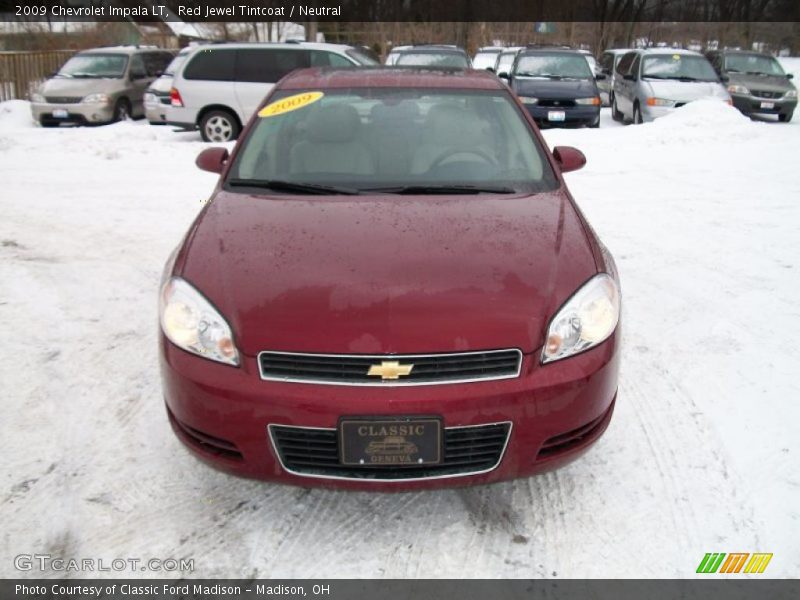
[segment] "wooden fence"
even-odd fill
[[[0,52],[0,101],[15,99],[30,99],[30,96],[43,81],[51,74],[59,69],[75,52],[71,50],[57,50],[53,51],[32,51],[28,52],[6,51]]]

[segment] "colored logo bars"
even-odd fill
[[[773,555],[772,553],[728,553],[706,553],[702,560],[697,568],[696,572],[704,574],[723,573],[729,574],[736,573],[763,573],[770,561]]]

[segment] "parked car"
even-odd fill
[[[621,58],[617,66],[613,85],[612,116],[616,121],[630,120],[637,124],[650,121],[671,112],[689,102],[702,98],[714,98],[731,103],[730,96],[707,59],[697,52],[686,50],[656,48],[630,51]]]
[[[391,69],[310,69],[295,71],[276,85],[233,149],[208,148],[197,157],[198,167],[221,175],[211,198],[165,266],[160,298],[160,363],[168,417],[178,438],[201,459],[232,473],[287,483],[381,490],[488,483],[554,468],[578,456],[600,437],[611,419],[618,385],[620,293],[615,263],[577,207],[561,174],[582,167],[586,158],[575,148],[557,147],[550,152],[528,112],[504,84],[487,71]],[[413,465],[371,465],[366,448],[400,434],[415,445]]]
[[[594,56],[587,50],[581,49],[577,51],[583,54],[588,63],[592,73],[597,73],[597,62]]]
[[[130,117],[136,118],[144,116],[143,95],[148,86],[162,73],[174,56],[171,52],[153,47],[126,46],[91,49],[79,52],[73,56],[51,77],[47,79],[31,97],[31,110],[33,119],[45,127],[52,127],[67,123],[82,125],[111,123]]]
[[[502,50],[497,56],[493,71],[507,83],[508,83],[515,59],[522,47],[509,47]]]
[[[472,60],[472,66],[476,69],[484,69],[493,71],[497,57],[503,49],[502,47],[490,46],[488,47],[483,47],[478,49]]]
[[[358,48],[342,45],[319,43],[291,43],[281,44],[259,43],[232,43],[199,46],[192,49],[175,71],[170,96],[170,106],[166,112],[168,124],[186,130],[199,129],[204,140],[218,142],[235,140],[246,122],[277,81],[295,69],[314,66],[353,67],[378,65],[375,61]]]
[[[770,54],[733,50],[709,51],[706,56],[722,80],[727,83],[727,89],[731,96],[734,106],[744,114],[775,114],[781,122],[791,121],[798,99],[797,89],[790,80],[793,76],[785,72],[778,61]]]
[[[423,46],[412,46],[400,51],[394,64],[396,66],[417,66],[428,67],[468,69],[473,67],[470,59],[466,52],[462,49],[454,46],[432,45],[425,45]]]
[[[193,50],[195,46],[190,46],[182,49],[178,53],[172,60],[161,75],[151,84],[146,91],[144,97],[145,115],[151,125],[165,125],[167,122],[167,112],[171,102],[170,90],[172,89],[174,76],[177,70],[185,61],[188,56]]]
[[[628,53],[632,49],[608,49],[602,53],[599,59],[597,67],[597,72],[606,76],[597,80],[597,84],[603,106],[610,106],[613,93],[613,83],[617,65],[624,54]]]
[[[523,48],[517,55],[510,75],[497,74],[509,80],[511,86],[532,116],[541,125],[584,125],[595,128],[600,126],[600,100],[594,74],[582,53],[572,49],[557,47]]]

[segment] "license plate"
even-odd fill
[[[775,105],[774,102],[761,102],[759,106],[763,109],[773,109]]]
[[[340,461],[342,465],[363,466],[409,466],[438,464],[442,461],[441,419],[433,417],[384,418],[341,418],[339,425],[340,447]]]
[[[68,111],[65,109],[54,109],[52,112],[53,117],[56,118],[67,118],[68,116]]]
[[[566,117],[565,111],[548,111],[548,121],[565,121],[565,115]]]

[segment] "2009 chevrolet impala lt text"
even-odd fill
[[[379,68],[373,69],[304,69],[280,81],[250,122],[230,156],[226,148],[207,148],[197,159],[198,167],[221,174],[217,187],[165,267],[160,297],[162,387],[172,428],[183,443],[212,465],[237,474],[299,485],[323,485],[356,489],[394,490],[494,482],[555,468],[579,455],[601,436],[610,421],[616,399],[620,340],[620,291],[615,264],[573,201],[560,173],[582,167],[586,159],[577,149],[558,146],[550,153],[526,109],[495,75],[477,71]]]

